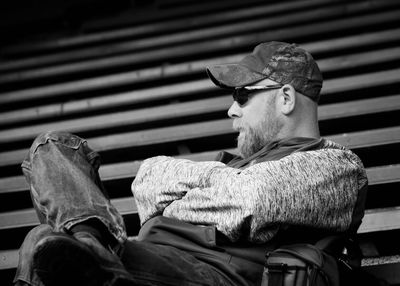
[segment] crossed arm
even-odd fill
[[[274,236],[279,225],[290,224],[309,226],[340,231],[346,230],[350,224],[359,189],[366,183],[366,176],[360,160],[351,151],[336,149],[323,149],[321,150],[294,153],[280,160],[259,163],[242,170],[229,167],[219,162],[198,162],[162,156],[151,158],[144,161],[132,186],[140,217],[142,223],[155,216],[161,215],[196,224],[213,225],[233,241],[245,235],[249,241],[266,242]]]

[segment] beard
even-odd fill
[[[254,127],[246,125],[239,125],[241,126],[234,125],[234,128],[240,132],[237,139],[238,143],[238,149],[240,154],[243,158],[247,158],[259,151],[265,146],[269,143],[277,139],[277,136],[281,129],[283,124],[280,122],[278,118],[274,118],[270,115],[264,118],[264,120]]]

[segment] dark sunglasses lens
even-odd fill
[[[235,89],[233,93],[233,95],[234,101],[238,102],[239,105],[243,105],[248,101],[250,93],[249,91],[243,88],[239,88],[241,89]]]

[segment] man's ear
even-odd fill
[[[286,115],[288,115],[293,112],[296,102],[296,92],[294,88],[290,84],[286,84],[280,89],[281,95],[281,101],[280,99],[281,107],[281,112]]]

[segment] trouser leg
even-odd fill
[[[188,286],[209,285],[230,286],[235,285],[230,278],[225,275],[215,267],[199,260],[189,253],[182,251],[171,246],[157,245],[152,243],[133,241],[126,241],[125,246],[121,254],[121,259],[127,270],[132,276],[135,282],[133,285],[152,286]],[[43,284],[32,268],[32,251],[37,243],[43,238],[52,233],[52,229],[49,225],[41,224],[30,231],[26,237],[22,246],[19,251],[19,263],[14,282],[18,286],[43,286]]]
[[[102,222],[119,243],[122,263],[137,282],[136,285],[232,285],[232,281],[217,269],[207,263],[200,261],[190,254],[172,247],[140,242],[130,242],[126,240],[126,232],[122,218],[116,209],[112,206],[104,189],[101,184],[98,173],[99,164],[99,156],[87,146],[86,141],[76,136],[67,133],[57,132],[52,132],[41,135],[34,141],[27,158],[22,165],[23,171],[30,186],[33,203],[42,224],[31,231],[26,238],[20,250],[20,260],[15,281],[36,286],[42,285],[39,279],[32,269],[32,252],[37,242],[50,233],[54,231],[68,232],[74,225],[93,219],[97,219]]]
[[[230,278],[215,267],[198,259],[189,253],[168,245],[163,245],[140,241],[127,241],[121,259],[127,270],[135,279],[137,285],[176,286],[200,286],[198,285],[210,286],[214,285],[223,286],[244,285],[242,284],[235,284]]]
[[[97,219],[103,223],[119,243],[123,244],[126,239],[126,231],[122,217],[110,202],[108,195],[101,183],[98,172],[100,161],[99,155],[88,147],[86,140],[65,132],[50,132],[38,136],[31,147],[27,159],[21,164],[24,174],[29,184],[33,203],[41,223],[48,224],[56,231],[66,231],[76,224],[92,219]]]
[[[117,243],[113,243],[113,249],[116,253],[120,253],[127,237],[122,217],[111,203],[99,177],[98,170],[100,163],[99,155],[89,148],[86,141],[74,135],[63,132],[49,132],[36,137],[27,157],[22,164],[22,170],[30,187],[33,204],[42,225],[35,228],[28,234],[20,250],[20,259],[15,281],[39,286],[40,280],[32,269],[32,253],[37,242],[44,237],[52,232],[68,232],[74,226],[80,223],[92,220],[99,220],[114,238]]]
[[[19,251],[19,260],[17,269],[16,274],[14,279],[14,283],[18,283],[15,285],[26,285],[39,286],[43,285],[41,281],[34,271],[32,267],[32,252],[37,242],[51,233],[52,229],[49,225],[45,224],[41,224],[30,231],[27,235]]]

